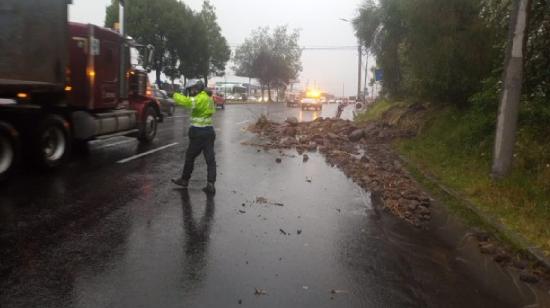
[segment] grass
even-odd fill
[[[387,111],[392,108],[396,106],[404,106],[406,103],[393,103],[388,100],[381,100],[376,103],[372,106],[368,108],[365,112],[359,113],[356,118],[357,121],[369,121],[379,119]]]
[[[423,127],[422,133],[415,138],[398,142],[397,148],[404,155],[419,169],[434,175],[442,184],[456,191],[481,211],[497,218],[499,222],[511,230],[520,234],[542,251],[546,256],[550,256],[550,182],[550,145],[525,129],[519,130],[514,169],[512,174],[504,180],[495,183],[490,176],[492,139],[494,129],[489,117],[483,115],[476,111],[461,111],[448,108],[446,109],[431,109],[429,118]],[[387,102],[380,109],[389,110]]]

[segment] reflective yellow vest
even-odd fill
[[[179,93],[175,93],[173,96],[174,101],[179,105],[189,109],[191,109],[191,125],[195,127],[204,127],[213,126],[212,116],[216,111],[215,104],[213,100],[205,91],[202,91],[194,97],[188,97],[183,95]]]

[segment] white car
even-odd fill
[[[318,110],[322,110],[322,104],[319,98],[304,98],[300,101],[301,105],[301,109],[304,110],[311,109]]]

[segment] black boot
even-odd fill
[[[205,193],[214,195],[216,193],[215,186],[213,182],[208,182],[206,186],[206,187],[203,188],[203,190]]]
[[[183,179],[184,178],[179,178],[177,179],[172,179],[171,181],[175,184],[182,187],[182,188],[187,189],[188,187],[188,181]]]

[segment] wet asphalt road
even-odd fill
[[[363,191],[338,170],[327,165],[319,154],[313,154],[306,164],[292,152],[262,151],[240,144],[256,137],[243,130],[263,112],[280,121],[293,114],[303,121],[319,116],[332,116],[336,106],[328,106],[322,114],[274,105],[234,105],[216,114],[218,178],[217,195],[210,199],[199,189],[205,184],[206,170],[202,157],[198,158],[189,193],[171,186],[170,179],[179,175],[187,139],[185,132],[189,120],[182,110],[160,126],[157,140],[150,146],[140,146],[132,139],[122,138],[93,143],[89,156],[77,157],[56,173],[42,174],[24,168],[0,191],[0,307],[520,307],[537,302],[536,293],[478,254],[473,244],[459,234],[452,235],[446,240],[409,226],[378,210],[369,193]],[[447,229],[448,218],[442,217],[440,230]],[[259,197],[267,199],[268,203],[256,202]],[[277,157],[283,158],[281,165],[274,162]],[[158,150],[147,155],[134,156]]]

